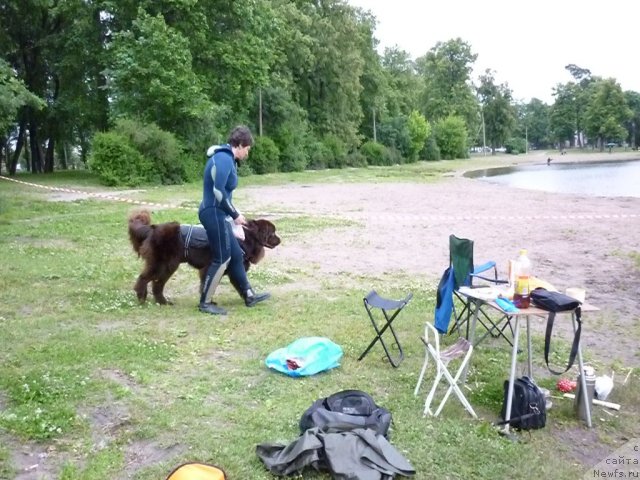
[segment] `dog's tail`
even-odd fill
[[[151,213],[147,210],[135,210],[130,213],[128,220],[128,230],[130,241],[135,252],[139,255],[141,246],[152,230],[151,223]]]

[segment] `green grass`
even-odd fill
[[[492,340],[475,350],[466,391],[482,420],[472,420],[453,397],[439,419],[421,417],[425,392],[414,398],[413,390],[425,354],[419,340],[424,322],[433,316],[436,280],[400,275],[381,277],[344,272],[334,276],[320,276],[313,265],[272,265],[268,258],[249,273],[256,289],[270,289],[275,298],[253,309],[246,309],[228,283],[220,285],[218,301],[232,312],[225,319],[203,315],[196,310],[197,274],[184,265],[170,281],[167,290],[172,296],[175,306],[138,305],[131,288],[141,266],[130,246],[126,234],[126,216],[132,205],[95,199],[69,202],[49,202],[47,192],[2,180],[0,184],[0,408],[0,479],[16,476],[15,455],[35,446],[49,452],[45,461],[55,477],[67,480],[117,478],[158,479],[182,461],[199,460],[222,465],[232,479],[271,479],[255,455],[255,445],[264,442],[291,442],[297,437],[299,416],[314,400],[342,389],[355,388],[367,391],[393,414],[391,442],[418,470],[417,478],[579,478],[586,467],[575,460],[574,446],[566,444],[566,431],[581,437],[588,431],[577,422],[569,400],[555,399],[546,429],[521,436],[522,442],[512,442],[499,435],[491,425],[499,415],[510,350]],[[361,300],[370,287],[398,299],[410,290],[416,295],[396,323],[407,357],[398,370],[388,366],[378,345],[361,363],[355,360],[373,336]],[[341,367],[310,378],[293,379],[265,369],[264,357],[301,336],[328,336],[345,350]],[[247,185],[344,181],[432,181],[464,163],[433,162],[390,168],[333,171],[252,177],[242,180]],[[145,200],[185,205],[194,210],[160,210],[154,213],[155,222],[194,217],[200,186],[194,185],[148,189],[135,195]],[[617,417],[595,418],[598,438],[612,448],[620,438],[638,436],[637,409],[628,408]],[[346,226],[342,220],[318,216],[279,219],[278,228],[286,244],[314,232]],[[40,184],[107,191],[84,172],[25,177]],[[614,393],[628,405],[639,404],[638,372]],[[556,366],[568,355],[568,345],[557,342]],[[542,377],[539,383],[553,390],[554,377]],[[540,352],[543,338],[535,337],[534,346]],[[542,358],[536,358],[536,371],[543,371]],[[307,473],[304,478],[328,478],[324,475]],[[444,337],[447,345],[456,338]]]

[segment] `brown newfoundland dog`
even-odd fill
[[[208,267],[211,261],[211,255],[205,229],[200,225],[188,225],[171,222],[152,225],[150,212],[146,210],[140,210],[130,213],[128,221],[129,237],[134,250],[146,263],[133,288],[141,304],[147,299],[147,284],[151,282],[153,296],[158,304],[171,304],[163,295],[164,285],[182,263],[187,263],[199,270],[201,287]],[[276,234],[276,228],[270,221],[263,219],[251,220],[244,226],[245,240],[239,241],[244,254],[244,266],[247,271],[251,264],[256,264],[265,256],[265,248],[273,248],[280,244],[281,240]]]

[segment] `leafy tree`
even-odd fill
[[[409,158],[411,151],[411,133],[408,126],[408,117],[404,115],[398,115],[382,122],[379,127],[379,142],[389,148],[399,151],[404,157]]]
[[[370,138],[377,139],[376,124],[387,115],[387,97],[390,92],[388,78],[376,49],[378,43],[373,34],[376,22],[374,17],[367,13],[356,10],[359,33],[359,46],[363,63],[363,69],[360,81],[362,88],[360,96],[360,102],[363,114],[363,119],[359,132]]]
[[[304,148],[310,133],[310,127],[306,112],[292,97],[292,93],[285,84],[274,79],[271,86],[262,89],[262,109],[258,101],[251,112],[257,117],[261,114],[264,134],[269,136],[275,143],[282,153]],[[283,161],[283,167],[288,163]]]
[[[627,139],[629,143],[633,148],[637,148],[640,139],[638,136],[638,130],[640,127],[640,93],[633,91],[625,91],[624,94],[626,102],[633,114],[631,118],[625,123],[628,133],[628,137]]]
[[[504,145],[507,153],[515,154],[524,153],[526,150],[526,143],[524,137],[511,137],[505,141]]]
[[[327,134],[336,134],[350,149],[359,144],[358,131],[363,115],[359,100],[362,87],[360,83],[364,63],[359,50],[360,35],[355,10],[340,0],[324,0],[316,2],[306,2],[299,4],[299,8],[311,19],[308,31],[313,40],[310,46],[312,63],[307,71],[301,72],[296,83],[301,104],[307,111],[311,123],[316,134],[321,137]]]
[[[283,9],[293,10],[293,6],[279,6],[286,2],[263,0],[162,0],[169,6],[162,8],[164,12],[171,11],[176,3],[184,4],[181,14],[188,22],[178,22],[176,27],[189,42],[193,63],[193,70],[202,81],[203,89],[209,100],[215,104],[226,106],[226,116],[220,120],[226,128],[240,121],[247,121],[249,110],[254,103],[260,88],[269,85],[270,72],[275,66],[281,53],[283,36],[292,31],[288,27],[300,28],[283,16]],[[296,48],[292,42],[288,48]],[[152,4],[156,0],[146,0]]]
[[[569,64],[564,67],[573,77],[579,84],[583,82],[588,83],[591,77],[591,71],[588,69],[580,67],[574,64]]]
[[[517,119],[517,125],[515,133],[521,138],[537,149],[545,148],[551,143],[550,134],[550,107],[540,100],[533,97],[529,103],[516,105]],[[525,148],[518,150],[522,152],[526,152],[526,144]]]
[[[418,70],[423,82],[423,90],[421,96],[421,109],[427,119],[438,120],[453,115],[459,116],[465,120],[468,131],[474,131],[478,121],[478,108],[471,80],[471,74],[478,55],[471,52],[471,46],[460,38],[456,38],[445,42],[439,42],[423,57],[417,60]]]
[[[435,128],[435,135],[441,158],[445,159],[468,158],[468,150],[467,146],[468,138],[465,122],[463,118],[452,115],[437,122]]]
[[[613,79],[596,81],[591,87],[591,97],[585,113],[585,123],[587,135],[596,140],[602,151],[606,142],[619,142],[624,140],[627,134],[624,124],[633,117],[633,113],[628,106],[620,85]]]
[[[484,75],[480,76],[480,85],[478,92],[482,105],[482,111],[484,118],[486,137],[493,149],[493,154],[495,154],[495,148],[502,146],[511,135],[515,127],[515,110],[511,103],[512,97],[510,89],[505,84],[496,85],[493,74],[490,70],[486,70]]]
[[[569,142],[572,146],[574,143],[574,137],[577,131],[576,109],[575,104],[576,100],[575,95],[575,84],[570,83],[563,85],[557,85],[554,91],[555,101],[551,108],[550,115],[550,127],[552,140],[560,143]]]
[[[590,91],[589,86],[597,79],[591,76],[590,70],[579,67],[572,63],[564,67],[574,77],[575,81],[557,85],[554,90],[554,95],[556,99],[551,112],[551,129],[556,140],[560,142],[568,141],[572,146],[577,143],[577,146],[582,147],[585,118],[585,110],[589,100]]]
[[[408,160],[412,162],[418,160],[418,154],[424,149],[426,141],[430,134],[431,129],[430,125],[424,117],[423,115],[416,111],[413,111],[409,116],[407,123],[407,126],[411,142],[410,145],[410,150]]]
[[[18,131],[14,162],[20,154],[27,136],[32,172],[53,171],[53,159],[56,142],[60,134],[60,118],[56,110],[61,92],[66,85],[61,82],[62,60],[67,52],[63,42],[80,9],[85,5],[79,0],[70,0],[63,2],[44,2],[40,0],[6,0],[0,8],[0,23],[3,27],[0,36],[0,51],[7,53],[5,58],[30,92],[46,101],[46,108],[38,108],[28,103],[19,112],[16,121]]]
[[[117,33],[113,43],[113,64],[109,73],[112,81],[112,97],[115,116],[139,116],[143,121],[155,123],[165,130],[185,134],[188,126],[205,118],[212,106],[203,93],[198,79],[191,67],[192,60],[187,39],[178,32],[167,26],[162,16],[151,17],[140,8],[132,30]]]
[[[407,115],[417,108],[417,101],[419,93],[419,84],[415,69],[415,64],[406,51],[402,50],[397,47],[385,48],[381,62],[388,87],[385,93],[384,108],[380,116],[381,120]]]
[[[28,106],[35,110],[41,109],[45,104],[43,101],[29,91],[21,80],[16,77],[15,73],[11,68],[4,60],[0,59],[0,139],[3,146],[5,145],[10,131],[14,124],[14,119],[21,108]],[[13,161],[7,161],[7,167],[11,176],[16,173],[17,158],[14,157]],[[0,148],[0,161],[3,156],[3,151],[6,151],[5,159],[9,160],[9,148]]]

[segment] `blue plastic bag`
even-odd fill
[[[340,366],[339,362],[343,354],[341,347],[325,337],[304,337],[294,341],[286,347],[275,350],[267,356],[265,363],[267,367],[293,377],[308,376]]]

